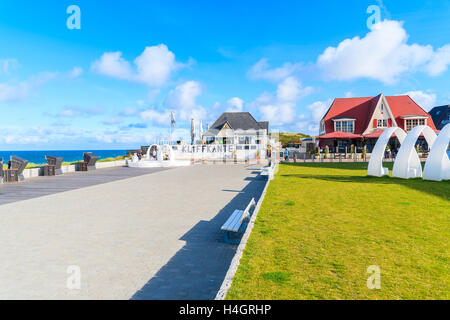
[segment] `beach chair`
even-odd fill
[[[7,173],[7,178],[8,182],[10,182],[23,181],[24,179],[23,172],[28,163],[28,161],[21,158],[17,156],[11,156],[10,158],[11,164],[11,168],[7,169],[8,175]]]
[[[3,158],[0,157],[0,183],[3,183],[4,174],[3,163]]]
[[[48,164],[48,166],[54,166],[54,175],[58,175],[62,174],[62,170],[61,168],[63,159],[62,157],[50,156],[46,155],[45,157]],[[51,171],[50,169],[49,171]]]
[[[95,165],[99,157],[91,152],[84,152],[83,157],[86,168],[86,171],[90,170],[94,170],[96,169]]]

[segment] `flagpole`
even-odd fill
[[[172,109],[170,112],[170,133],[169,144],[172,145],[172,128],[175,124],[175,117],[174,112]]]

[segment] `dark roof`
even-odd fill
[[[437,129],[440,130],[447,124],[450,123],[450,105],[443,105],[445,106],[441,106],[435,107],[431,110],[429,112]]]
[[[255,130],[266,129],[268,132],[269,122],[267,121],[257,122],[252,115],[248,112],[224,112],[213,124],[205,134],[214,134],[221,130],[226,123],[234,130]]]
[[[263,129],[267,130],[268,133],[269,129],[269,122],[267,121],[261,121],[259,122],[258,122],[261,129]]]

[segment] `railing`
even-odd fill
[[[207,161],[209,160],[240,161],[262,159],[266,159],[266,150],[264,145],[250,144],[230,144],[226,145],[214,144],[203,144],[201,145],[175,145],[171,146],[175,159],[184,160],[200,160]]]

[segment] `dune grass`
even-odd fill
[[[279,140],[283,147],[286,147],[289,142],[294,141],[298,141],[302,138],[306,138],[311,136],[308,136],[308,135],[300,133],[290,133],[284,132],[286,133],[279,133]]]
[[[280,164],[280,169],[275,179],[270,184],[228,295],[226,299],[450,299],[449,239],[450,235],[450,181],[440,182],[431,182],[420,179],[405,180],[390,178],[366,177],[367,164],[357,163],[330,164],[324,163],[306,164]],[[381,271],[381,290],[369,290],[366,284],[368,276],[367,268],[372,265],[379,266]]]

